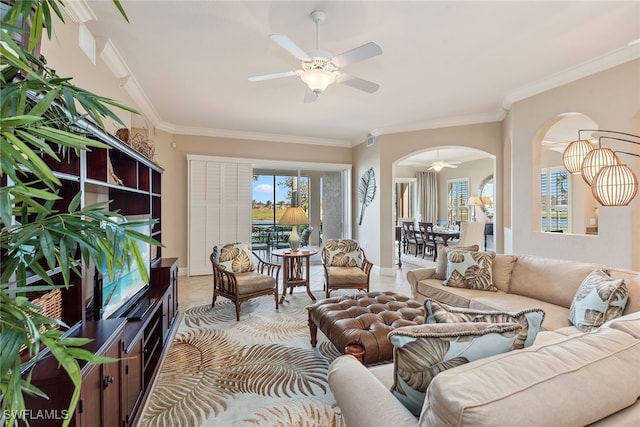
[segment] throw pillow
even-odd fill
[[[606,271],[600,270],[594,270],[583,280],[574,297],[570,309],[569,320],[573,324],[582,332],[587,332],[596,329],[604,323],[617,317],[621,316],[628,301],[628,289],[622,279],[613,279]]]
[[[425,320],[426,324],[443,323],[480,322],[500,323],[507,322],[515,322],[521,325],[522,329],[519,334],[518,338],[513,345],[513,350],[523,348],[532,345],[541,327],[545,314],[543,310],[534,308],[525,310],[518,312],[505,312],[486,310],[477,310],[465,308],[453,307],[431,299],[426,299],[424,303],[426,315]]]
[[[362,258],[360,248],[358,243],[356,240],[348,239],[343,239],[339,240],[328,240],[326,243],[325,248],[327,255],[327,266],[350,267],[360,267],[362,263]]]
[[[479,245],[463,246],[447,246],[439,244],[436,249],[437,253],[436,269],[432,277],[436,279],[445,280],[447,276],[447,253],[452,250],[461,251],[479,251]]]
[[[222,269],[236,273],[254,271],[253,258],[250,246],[247,244],[238,242],[214,247],[214,251],[216,255],[216,262]]]
[[[493,283],[492,270],[492,263],[495,253],[468,251],[449,251],[447,255],[447,277],[443,284],[448,286],[490,291],[496,292],[497,290]]]
[[[441,372],[472,361],[509,351],[522,327],[516,323],[444,323],[438,324],[408,326],[395,329],[387,335],[394,348],[394,383],[390,391],[415,415],[419,416],[424,402],[426,390],[434,377]]]

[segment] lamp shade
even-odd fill
[[[299,207],[288,207],[279,221],[279,225],[292,225],[309,224],[309,220],[307,216],[303,210]]]
[[[314,92],[318,94],[322,92],[326,89],[328,85],[334,82],[336,78],[336,76],[332,71],[315,68],[304,71],[301,76],[301,80],[307,84],[310,89]]]
[[[468,198],[467,206],[478,206],[482,205],[482,200],[478,197],[476,196],[472,196]]]
[[[609,166],[616,165],[620,163],[619,159],[615,153],[610,148],[597,148],[590,151],[584,158],[581,169],[581,174],[584,181],[590,186],[596,174],[605,166]]]
[[[567,146],[563,153],[563,157],[562,158],[564,166],[571,174],[580,173],[583,161],[587,154],[595,148],[590,141],[580,139],[572,142]]]
[[[596,174],[591,184],[592,194],[597,201],[604,206],[626,206],[632,201],[636,194],[638,189],[638,181],[637,177],[631,169],[626,164],[616,164],[618,165],[605,166]]]

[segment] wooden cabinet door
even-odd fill
[[[121,427],[123,418],[120,401],[121,397],[121,360],[101,365],[102,377],[102,427]],[[120,338],[114,342],[105,352],[105,356],[116,358],[121,358],[121,350],[122,342]]]
[[[79,419],[79,425],[83,427],[91,427],[101,425],[101,396],[102,382],[101,367],[97,365],[90,368],[88,372],[83,375],[82,386],[80,396],[80,401],[76,410],[76,415]]]
[[[125,355],[122,362],[123,366],[123,394],[124,416],[126,426],[131,425],[132,419],[139,405],[143,389],[143,361],[142,357],[143,345],[143,340],[140,339],[133,344]]]

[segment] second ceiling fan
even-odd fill
[[[437,160],[432,162],[428,170],[433,170],[437,172],[440,172],[443,168],[447,167],[448,168],[456,168],[462,163],[458,161],[446,162],[448,161],[443,161],[439,159],[439,150],[435,150],[437,151]]]
[[[289,71],[249,77],[249,81],[253,82],[293,76],[298,76],[307,86],[304,102],[314,102],[330,83],[337,82],[370,93],[376,92],[380,86],[376,83],[341,72],[341,68],[382,54],[382,48],[373,41],[333,57],[330,53],[320,50],[319,43],[319,25],[326,20],[326,14],[322,11],[316,10],[309,15],[316,25],[316,50],[308,53],[302,49],[284,34],[271,34],[270,38],[284,49],[301,61],[301,69]]]

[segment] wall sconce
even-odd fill
[[[640,142],[611,136],[599,136],[598,141],[598,148],[595,148],[589,140],[580,139],[580,132],[591,131],[603,133],[611,133],[617,135],[625,135],[640,139],[640,136],[614,131],[589,129],[578,131],[578,140],[571,142],[563,153],[563,163],[568,171],[573,174],[580,173],[583,179],[591,188],[594,197],[602,206],[626,206],[631,202],[637,193],[638,187],[638,179],[634,172],[626,164],[622,164],[616,153],[625,154],[640,157],[638,154],[622,151],[615,151],[609,148],[602,148],[602,139],[609,139],[622,141],[640,145]]]

